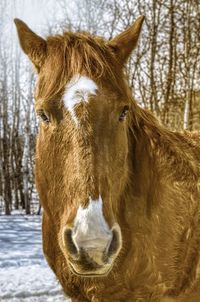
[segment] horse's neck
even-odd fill
[[[156,215],[165,208],[166,212],[174,211],[176,207],[176,203],[182,202],[174,199],[174,194],[178,195],[177,189],[174,193],[174,182],[179,181],[180,167],[173,166],[173,162],[180,160],[181,154],[176,154],[178,149],[180,148],[178,139],[174,139],[174,134],[158,124],[153,124],[149,126],[144,123],[141,127],[136,128],[130,145],[130,167],[129,195],[138,201],[138,206],[142,214],[151,220],[152,215]]]
[[[134,246],[133,250],[139,263],[148,262],[150,258],[153,264],[155,259],[155,265],[151,269],[157,267],[163,276],[179,288],[183,282],[180,276],[174,277],[176,272],[176,264],[173,259],[178,259],[178,265],[185,271],[185,265],[188,264],[192,255],[190,249],[199,244],[200,240],[199,234],[196,230],[200,220],[200,207],[199,205],[200,193],[198,189],[198,174],[197,167],[199,170],[197,147],[192,148],[184,137],[178,134],[171,133],[163,128],[163,135],[161,135],[162,128],[156,128],[156,124],[149,128],[144,126],[136,128],[130,144],[130,172],[127,197],[123,204],[126,204],[125,214],[126,228],[131,230],[132,240]],[[186,264],[184,258],[185,253],[189,255]],[[189,237],[193,231],[195,234],[194,239]],[[194,254],[194,258],[198,261],[198,255]],[[169,263],[169,267],[164,266],[165,263]]]

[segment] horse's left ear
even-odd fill
[[[121,62],[124,64],[127,60],[134,48],[136,47],[137,43],[140,33],[142,25],[144,20],[144,16],[140,16],[130,27],[120,34],[110,41],[109,44],[111,47],[115,49]]]
[[[46,54],[47,44],[45,40],[33,32],[24,22],[19,19],[14,19],[14,21],[16,25],[20,43],[22,49],[32,62],[36,68],[38,72],[43,64],[46,57]]]

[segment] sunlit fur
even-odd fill
[[[37,141],[36,160],[36,184],[44,210],[43,219],[43,244],[44,252],[50,266],[55,273],[65,292],[75,302],[145,302],[200,302],[200,296],[200,144],[200,133],[174,133],[162,126],[150,112],[139,107],[133,97],[123,70],[123,64],[119,64],[118,53],[113,45],[101,39],[85,34],[66,33],[62,36],[51,37],[47,39],[48,56],[40,69],[36,93],[36,109],[45,109],[51,120],[50,124],[41,123]],[[117,221],[122,231],[122,248],[109,275],[97,278],[78,277],[70,271],[67,254],[62,244],[61,235],[63,227],[67,224],[72,226],[79,206],[87,207],[89,195],[96,200],[101,193],[105,219],[110,227]],[[81,126],[75,127],[70,115],[64,106],[62,98],[66,84],[77,73],[87,76],[96,82],[99,89],[97,95],[90,97],[89,103],[80,103],[76,110]],[[119,123],[118,116],[126,103],[130,108],[126,120]]]

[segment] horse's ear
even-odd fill
[[[38,72],[43,64],[46,57],[46,52],[47,44],[45,40],[39,36],[34,33],[24,22],[18,19],[14,19],[14,21],[16,25],[20,43],[21,47],[24,52],[29,58],[35,66]]]
[[[120,60],[123,64],[125,63],[133,50],[136,46],[140,33],[142,25],[144,20],[144,16],[140,16],[130,27],[120,34],[111,40],[109,43],[110,46],[115,49]]]

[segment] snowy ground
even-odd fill
[[[15,215],[10,217],[0,216],[0,301],[7,302],[70,302],[63,295],[60,287],[53,274],[47,265],[42,254],[41,243],[41,217],[37,216],[29,216]]]

